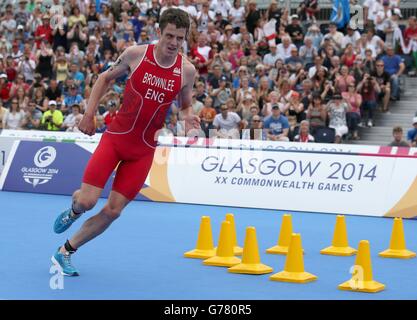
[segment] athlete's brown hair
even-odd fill
[[[178,29],[181,28],[185,28],[187,33],[186,32],[187,36],[190,28],[190,19],[188,13],[181,9],[175,8],[170,8],[166,10],[162,13],[162,14],[159,21],[159,27],[162,33],[165,28],[168,24],[174,24]]]

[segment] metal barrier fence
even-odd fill
[[[406,19],[411,16],[417,16],[417,0],[400,0],[400,5],[401,11],[403,18],[401,19]],[[329,20],[332,10],[333,0],[319,0],[319,6],[321,9],[318,15],[318,20],[325,21]],[[298,7],[302,0],[277,0],[280,7],[285,7],[290,6],[290,13],[295,14]],[[271,0],[257,0],[258,8],[263,9],[267,9],[270,4]],[[359,3],[363,4],[364,0],[360,0]]]
[[[417,0],[400,0],[400,6],[403,18],[401,19],[406,19],[411,16],[417,16]],[[318,20],[323,21],[328,21],[330,17],[332,10],[332,6],[333,0],[319,0],[319,6],[321,9],[318,15]],[[290,13],[294,14],[302,0],[277,0],[280,7],[290,7]],[[5,6],[10,3],[15,5],[19,2],[16,0],[0,0],[0,14],[4,11]],[[258,8],[262,10],[266,10],[270,4],[272,0],[257,0]],[[364,0],[359,0],[359,4],[363,4]],[[52,1],[50,0],[45,0],[44,4]],[[181,4],[184,0],[179,0]],[[122,0],[113,0],[115,2]],[[231,2],[233,0],[228,0]],[[245,2],[244,0],[241,2]]]

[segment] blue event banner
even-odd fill
[[[54,194],[67,195],[71,195],[76,189],[80,188],[84,170],[92,154],[91,152],[74,143],[47,142],[35,141],[16,141],[17,147],[6,165],[10,167],[2,173],[5,175],[2,190],[7,191],[13,191]],[[102,193],[102,197],[108,197],[114,178],[115,172],[113,172],[110,177]],[[135,200],[147,200],[147,198],[139,194]]]

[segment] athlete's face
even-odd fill
[[[186,38],[187,30],[184,28],[178,28],[173,24],[168,24],[165,28],[160,36],[159,44],[162,49],[164,55],[169,56],[176,56],[183,44]]]

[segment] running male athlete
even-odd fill
[[[126,49],[112,67],[101,74],[93,87],[85,114],[79,127],[81,131],[92,136],[95,131],[94,117],[100,100],[106,92],[111,81],[127,73],[129,74],[123,96],[123,104],[116,117],[103,135],[97,148],[87,164],[80,189],[74,192],[72,207],[59,215],[54,223],[54,232],[61,233],[68,229],[81,214],[93,208],[96,204],[109,177],[117,166],[116,176],[107,202],[100,212],[86,221],[78,232],[61,247],[57,251],[52,258],[53,263],[61,265],[63,275],[78,276],[78,272],[71,262],[71,256],[77,249],[103,232],[119,217],[123,209],[138,193],[142,187],[152,164],[155,149],[157,142],[157,131],[162,128],[167,112],[176,97],[178,100],[185,120],[186,130],[199,128],[199,118],[192,115],[192,92],[195,76],[195,68],[179,51],[187,37],[190,24],[188,13],[179,9],[168,9],[160,16],[158,36],[160,41],[156,44],[133,46]]]

